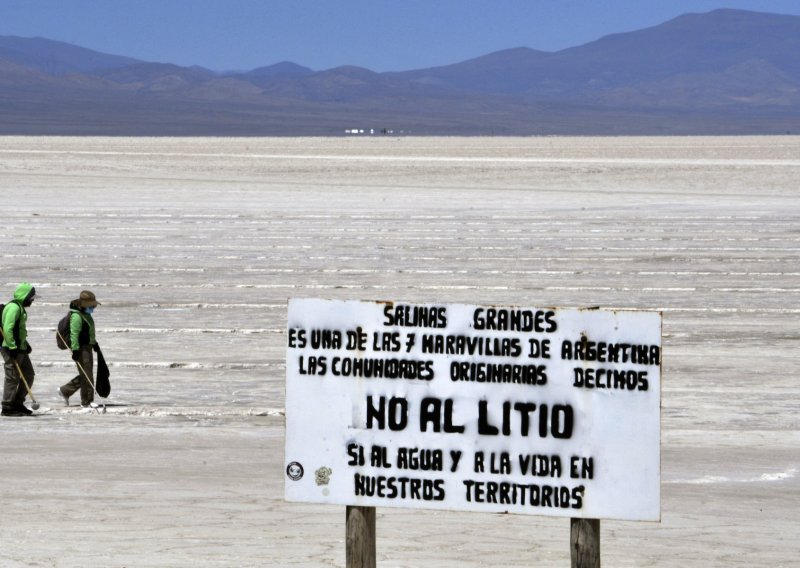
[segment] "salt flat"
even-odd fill
[[[283,503],[283,422],[286,301],[292,297],[577,307],[594,306],[663,310],[665,320],[662,407],[662,523],[602,522],[602,558],[606,566],[792,566],[800,555],[800,441],[798,368],[800,285],[800,137],[680,138],[412,138],[262,139],[39,138],[0,137],[0,188],[4,197],[0,278],[7,299],[19,281],[32,281],[39,295],[28,316],[41,416],[0,421],[4,496],[0,521],[0,563],[4,566],[340,566],[344,564],[344,508]],[[569,563],[569,522],[541,517],[378,509],[378,557],[380,566],[563,566]],[[104,305],[97,311],[98,338],[111,365],[113,406],[102,416],[59,406],[54,389],[74,374],[70,357],[55,347],[53,331],[69,300],[88,287]]]

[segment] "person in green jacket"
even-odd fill
[[[25,406],[24,402],[27,395],[27,390],[22,382],[23,378],[27,381],[28,387],[32,387],[35,373],[29,355],[32,349],[27,340],[27,313],[26,308],[31,306],[35,296],[35,289],[30,283],[22,283],[16,288],[12,301],[5,305],[0,316],[2,331],[2,345],[0,349],[4,363],[5,378],[0,416],[24,416],[31,415],[32,411]]]
[[[80,293],[80,297],[70,303],[70,348],[72,352],[72,357],[78,368],[78,374],[67,383],[61,386],[58,392],[65,405],[69,407],[69,398],[80,389],[81,403],[82,407],[89,407],[93,401],[95,390],[93,380],[93,351],[97,351],[99,347],[95,335],[95,326],[92,314],[96,306],[100,305],[93,292],[84,290]]]

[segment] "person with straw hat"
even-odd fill
[[[99,347],[95,335],[95,326],[92,314],[95,308],[100,305],[93,292],[85,290],[80,293],[79,298],[70,302],[70,328],[69,347],[72,351],[72,357],[78,368],[78,374],[67,383],[58,388],[58,392],[65,405],[69,407],[69,398],[80,389],[81,406],[90,407],[93,401],[95,389],[92,382],[94,362],[93,357],[93,351],[97,351]]]
[[[13,300],[4,306],[0,317],[2,332],[2,346],[0,350],[4,363],[5,378],[0,416],[30,416],[33,412],[24,405],[26,395],[33,383],[35,373],[29,355],[32,349],[27,340],[27,309],[35,299],[35,289],[31,284],[24,282],[17,287],[14,293]]]

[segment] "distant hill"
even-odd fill
[[[501,94],[517,94],[536,99],[568,100],[606,104],[633,104],[649,107],[717,107],[728,104],[754,103],[797,105],[800,100],[800,17],[731,10],[718,10],[707,14],[687,14],[658,26],[629,33],[609,35],[591,43],[553,53],[545,53],[523,48],[509,50],[450,66],[396,74],[407,80],[448,85],[462,89]]]
[[[54,75],[61,75],[69,73],[85,73],[90,74],[109,69],[118,68],[138,63],[136,59],[106,54],[66,43],[40,38],[24,38],[12,36],[0,36],[0,59],[14,63],[18,65],[30,67]]]
[[[409,132],[420,135],[667,134],[749,134],[800,133],[800,17],[735,10],[719,10],[701,14],[687,14],[651,28],[607,36],[587,44],[555,52],[543,52],[521,46],[442,67],[384,74],[348,65],[318,72],[288,61],[243,72],[217,73],[204,68],[146,62],[40,38],[0,37],[0,134],[216,135],[339,135],[353,128]]]
[[[311,69],[296,64],[291,62],[282,62],[277,64],[256,68],[244,74],[247,76],[254,79],[262,78],[291,77],[301,77],[310,75],[314,73]]]

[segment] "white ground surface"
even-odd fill
[[[602,522],[602,557],[605,566],[796,566],[800,557],[800,387],[798,383],[800,292],[800,137],[768,138],[182,139],[0,138],[0,189],[2,200],[0,278],[6,302],[19,280],[29,280],[40,292],[29,318],[40,417],[0,420],[0,565],[56,567],[343,566],[345,508],[283,503],[283,410],[286,300],[295,297],[640,308],[664,310],[664,355],[662,405],[662,523]],[[378,509],[378,548],[380,566],[564,566],[569,564],[569,521],[540,517]],[[54,347],[53,330],[67,302],[87,287],[104,303],[96,313],[98,336],[112,370],[112,395],[106,416],[60,407],[54,389],[74,374],[68,355]]]

